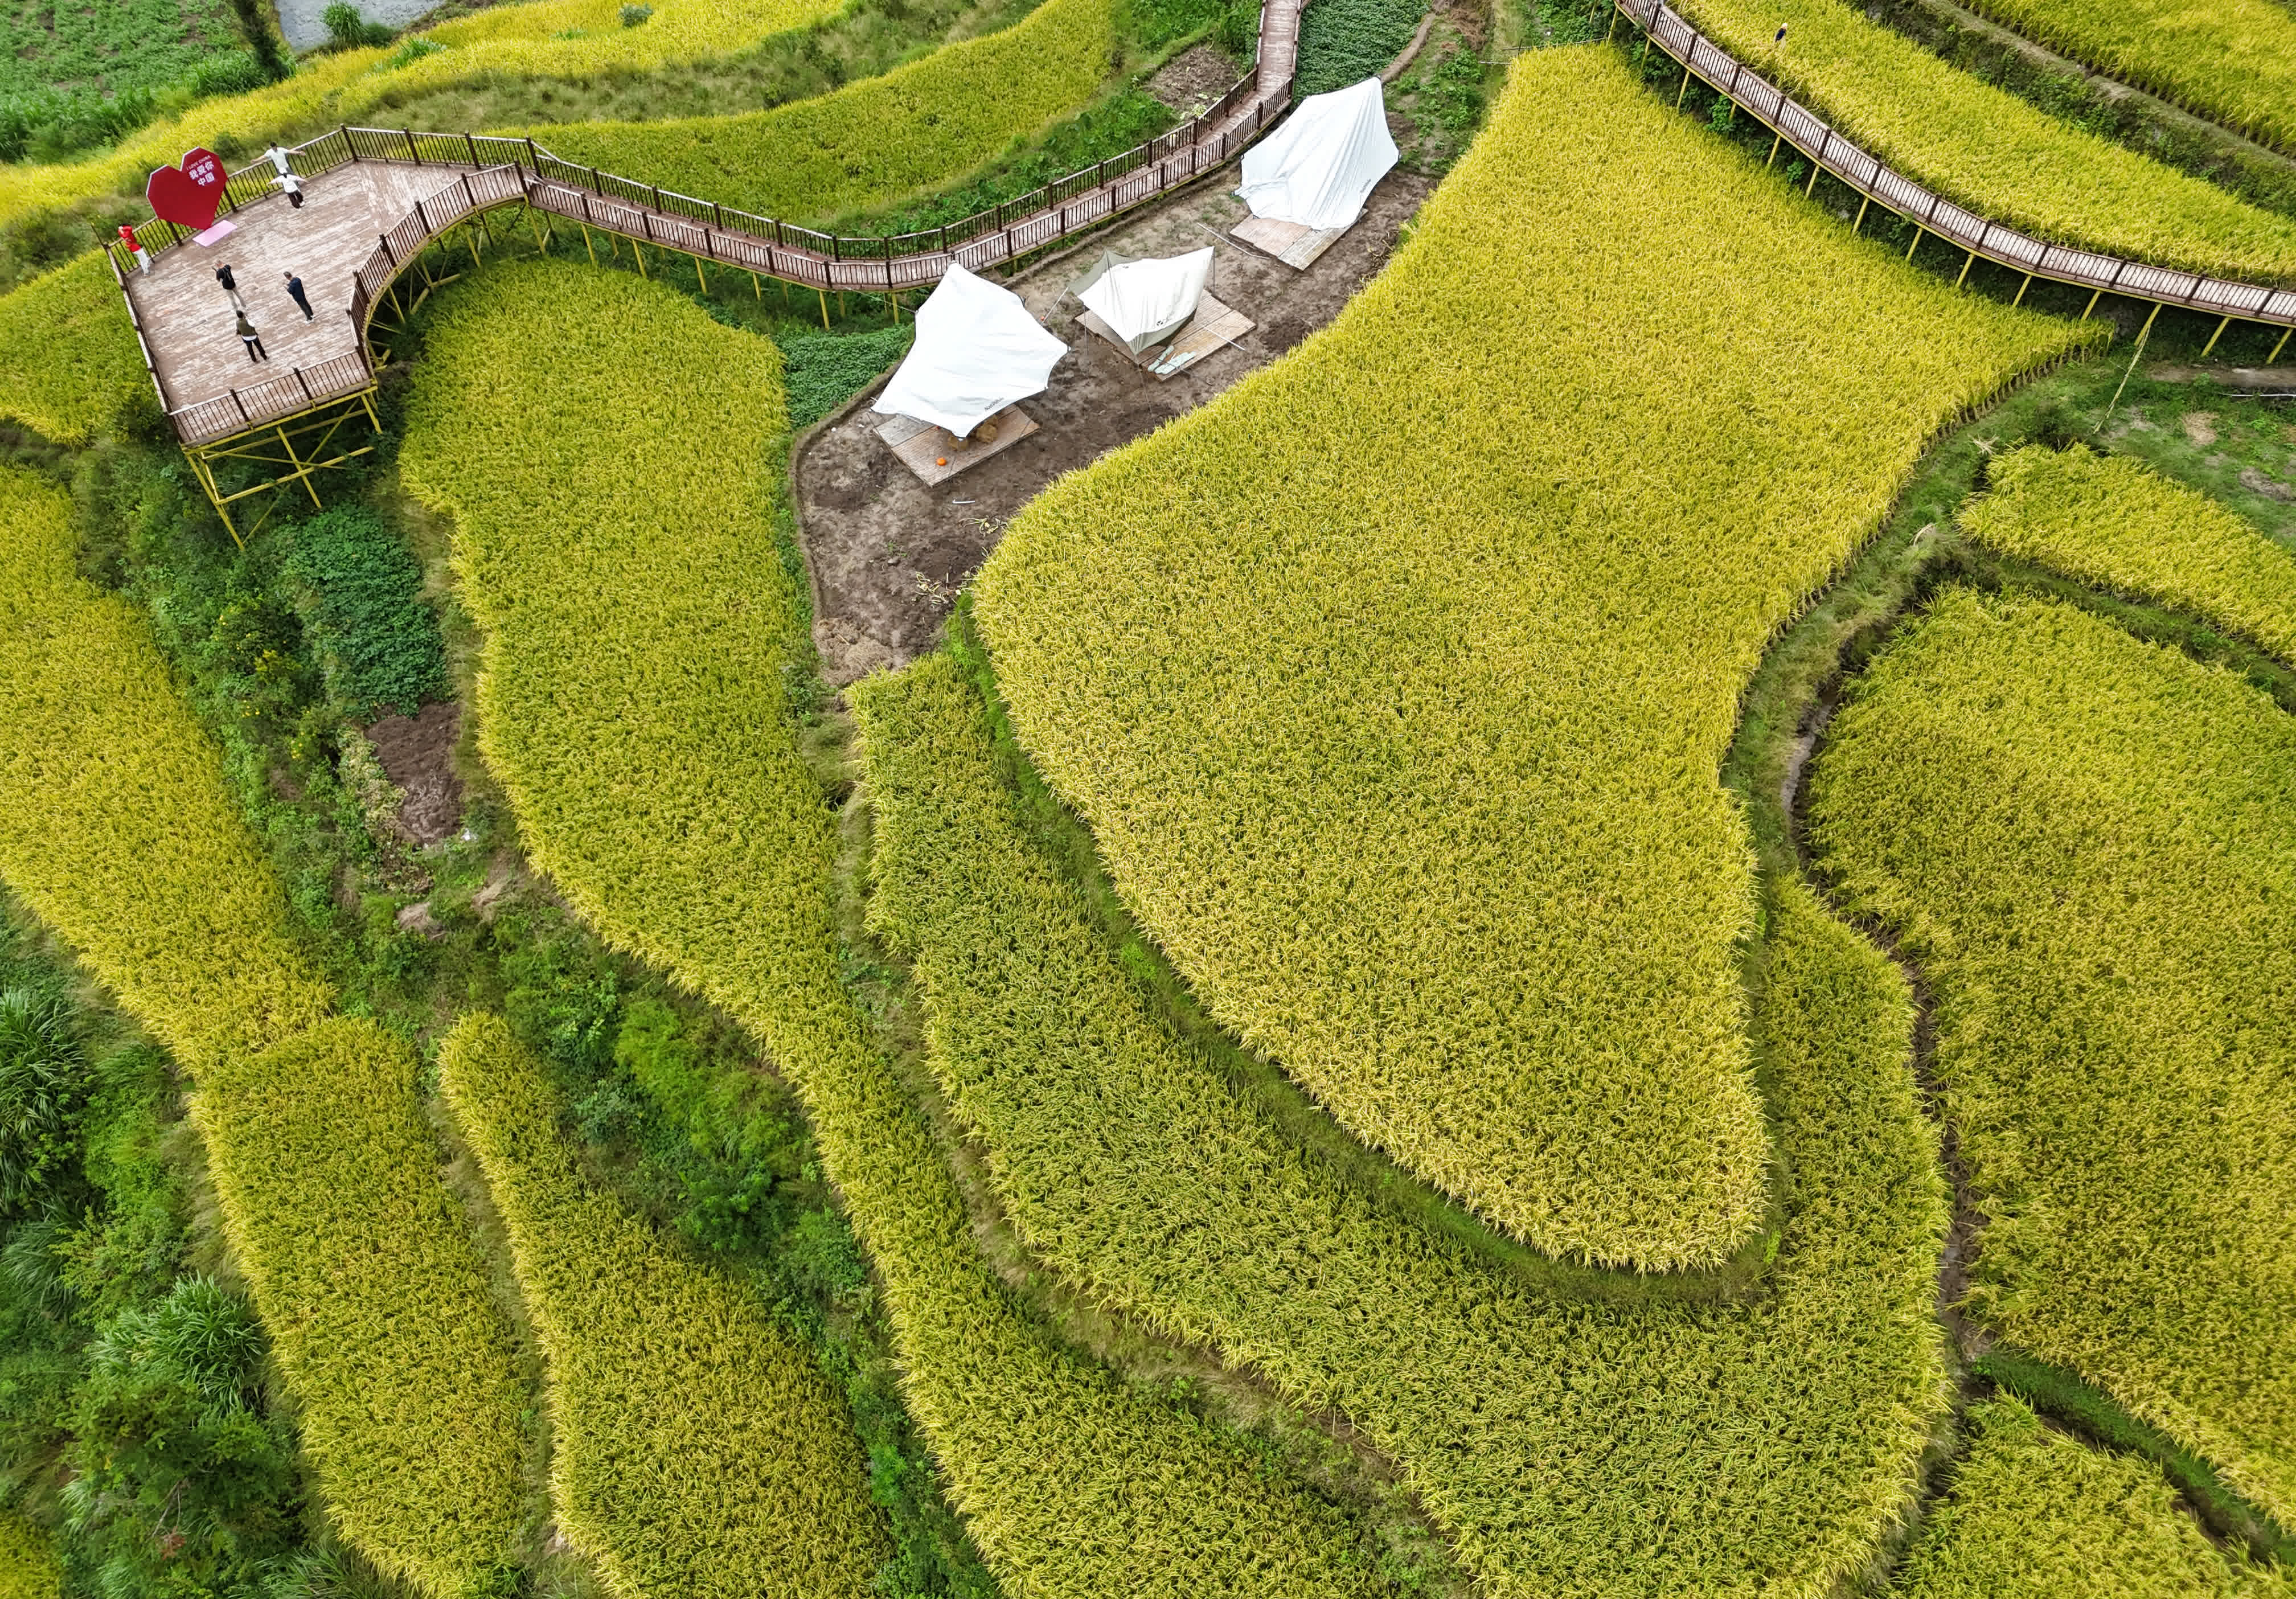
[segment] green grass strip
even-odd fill
[[[890,1549],[881,1519],[870,1505],[865,1464],[836,1396],[812,1358],[735,1280],[687,1259],[609,1197],[588,1190],[559,1128],[561,1109],[538,1062],[493,1014],[465,1017],[441,1046],[441,1090],[472,1144],[509,1235],[517,1277],[548,1362],[547,1392],[554,1425],[553,1494],[562,1531],[598,1565],[616,1593],[673,1599],[780,1594],[864,1596]]]
[[[1014,1599],[1346,1594],[1360,1585],[1344,1520],[1236,1441],[1169,1401],[1120,1387],[1046,1338],[1019,1313],[974,1242],[954,1178],[840,985],[831,904],[835,812],[797,755],[784,676],[810,671],[799,578],[777,558],[774,521],[782,425],[777,357],[770,343],[719,325],[680,297],[626,276],[538,262],[490,272],[442,297],[414,394],[401,466],[416,493],[452,514],[463,596],[487,636],[478,696],[480,747],[507,795],[534,860],[602,935],[687,981],[752,1029],[801,1093],[827,1166],[883,1283],[910,1404],[984,1558]]]
[[[227,795],[217,754],[181,699],[139,613],[76,577],[70,500],[12,469],[0,480],[0,874],[188,1068],[228,1235],[253,1285],[332,1522],[369,1559],[437,1599],[454,1599],[487,1581],[507,1556],[521,1501],[522,1391],[507,1322],[489,1298],[476,1242],[439,1178],[437,1146],[422,1119],[412,1051],[365,1022],[326,1019],[332,996],[288,940],[280,892]]]
[[[2059,602],[1952,589],[1870,666],[1834,721],[1809,778],[1810,840],[1850,907],[1895,931],[1936,994],[1937,1074],[1985,1226],[1969,1295],[1970,1310],[2021,1349],[2092,1380],[2136,1414],[2217,1465],[2235,1489],[2285,1524],[2296,1502],[2296,1367],[2284,1355],[2296,1332],[2296,1152],[2280,1134],[2296,1080],[2286,996],[2296,991],[2296,862],[2285,845],[2296,803],[2296,719],[2251,685]]]
[[[1775,905],[1760,1029],[1774,1076],[1789,1198],[1784,1235],[1767,1294],[1730,1308],[1597,1307],[1540,1295],[1443,1235],[1404,1224],[1304,1152],[1159,1018],[1004,778],[987,710],[956,661],[944,653],[853,691],[879,828],[871,923],[914,958],[931,1067],[960,1119],[981,1144],[1003,1209],[1034,1251],[1066,1281],[1176,1337],[1206,1343],[1305,1405],[1334,1406],[1390,1461],[1491,1594],[1630,1595],[1670,1589],[1821,1595],[1863,1565],[1909,1504],[1916,1463],[1946,1410],[1939,1332],[1930,1314],[1946,1210],[1932,1133],[1916,1106],[1910,1072],[1911,1005],[1886,960],[1788,884]]]

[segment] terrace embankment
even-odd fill
[[[898,667],[935,646],[954,595],[997,543],[1006,521],[1054,479],[1201,406],[1329,322],[1391,254],[1402,227],[1432,188],[1428,178],[1397,170],[1374,191],[1363,218],[1308,269],[1300,273],[1227,238],[1226,231],[1246,213],[1223,181],[1186,193],[1087,242],[1081,256],[1061,256],[1035,266],[1012,286],[1070,348],[1045,393],[1023,404],[1042,430],[1011,449],[934,488],[917,481],[874,435],[879,418],[862,399],[801,448],[795,467],[800,526],[815,586],[815,635],[825,681],[840,689],[876,668]],[[1067,285],[1101,248],[1136,257],[1170,256],[1210,245],[1218,248],[1209,292],[1253,320],[1251,333],[1167,381],[1152,377],[1074,320],[1078,307],[1062,303]]]

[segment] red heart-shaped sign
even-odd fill
[[[160,168],[152,173],[147,184],[147,200],[157,217],[197,232],[211,226],[224,193],[227,176],[219,160],[205,148],[194,148],[185,153],[181,165]]]

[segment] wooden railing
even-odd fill
[[[2003,224],[1989,221],[1890,168],[1699,32],[1664,0],[1613,0],[1620,10],[1642,28],[1657,46],[1848,186],[1968,253],[2027,274],[2093,290],[2090,303],[2107,291],[2230,318],[2296,328],[2296,289],[2269,287],[2138,262],[2103,253],[2044,242]]]
[[[527,138],[342,127],[287,152],[297,176],[312,179],[354,162],[389,162],[460,170],[386,233],[356,274],[348,312],[360,338],[356,352],[174,409],[145,346],[146,365],[183,442],[206,444],[373,386],[365,336],[375,305],[395,277],[439,236],[478,212],[512,202],[737,269],[826,291],[898,291],[937,283],[953,262],[972,270],[1010,262],[1179,187],[1231,160],[1288,109],[1293,84],[1300,0],[1264,0],[1252,69],[1206,111],[1153,140],[955,223],[897,235],[832,235],[564,160]],[[230,215],[276,192],[276,168],[267,158],[228,176],[222,210]],[[157,219],[135,230],[136,245],[155,255],[184,243],[191,231]],[[135,321],[124,269],[134,265],[121,242],[108,250]]]

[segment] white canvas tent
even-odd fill
[[[1014,401],[1041,392],[1067,346],[1037,322],[1017,296],[952,264],[931,294],[915,311],[915,343],[873,406],[881,413],[906,415],[945,429],[961,438]]]
[[[1242,161],[1242,184],[1236,192],[1256,216],[1317,230],[1347,228],[1357,220],[1372,189],[1397,162],[1399,155],[1386,126],[1382,83],[1375,77],[1350,87],[1304,99],[1269,135],[1246,152]]]
[[[1173,337],[1187,325],[1201,301],[1215,253],[1211,246],[1181,256],[1168,258],[1126,259],[1106,250],[1091,272],[1070,290],[1135,356]]]

